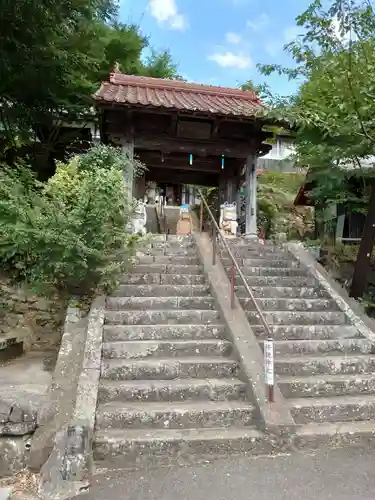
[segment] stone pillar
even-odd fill
[[[255,155],[247,156],[246,167],[246,187],[247,191],[246,196],[246,225],[245,236],[251,238],[258,239],[257,230],[257,189],[256,166],[257,157]]]
[[[134,144],[133,140],[131,140],[124,138],[121,142],[121,144],[123,152],[127,154],[132,161],[134,157]],[[134,172],[132,171],[127,171],[127,173],[124,169],[124,181],[129,191],[129,196],[131,200],[133,196],[134,176]]]

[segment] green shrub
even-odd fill
[[[68,163],[59,165],[54,176],[44,185],[36,182],[25,167],[14,170],[5,169],[0,172],[0,261],[9,274],[19,281],[27,281],[36,291],[44,292],[53,289],[63,295],[82,294],[90,293],[100,285],[111,286],[130,261],[140,237],[127,234],[126,229],[131,213],[130,199],[124,181],[124,171],[140,169],[140,163],[130,159],[117,149],[99,145],[83,155],[73,157]]]

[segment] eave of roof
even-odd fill
[[[217,87],[184,82],[177,80],[170,80],[128,75],[116,72],[112,72],[108,82],[103,82],[100,88],[93,97],[97,104],[102,105],[107,104],[129,106],[139,106],[189,112],[200,112],[209,114],[249,118],[264,115],[266,110],[256,93],[230,88]]]

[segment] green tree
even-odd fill
[[[129,74],[149,74],[153,76],[170,78],[177,77],[177,70],[168,52],[153,52],[149,60],[143,61],[143,52],[149,45],[149,40],[141,34],[138,26],[122,24],[116,21],[117,7],[116,0],[28,0],[19,0],[15,2],[7,1],[3,2],[0,20],[0,131],[7,145],[15,148],[21,143],[37,141],[43,151],[47,164],[55,152],[63,123],[91,118],[92,94],[117,63],[122,71]]]
[[[344,167],[361,168],[364,159],[375,154],[375,130],[374,126],[375,106],[375,14],[369,1],[353,0],[334,0],[330,8],[325,9],[321,0],[315,0],[297,19],[297,24],[304,33],[295,41],[286,46],[296,62],[294,68],[286,68],[276,65],[260,67],[264,74],[269,74],[275,71],[293,78],[299,78],[303,81],[297,96],[282,100],[275,99],[275,106],[269,114],[287,121],[297,129],[297,158],[301,164],[307,165],[321,176],[325,169],[326,180],[331,178]],[[358,255],[352,282],[351,294],[355,297],[363,296],[366,286],[366,278],[375,236],[375,183],[373,183],[365,228]]]

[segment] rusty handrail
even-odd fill
[[[247,292],[255,307],[255,309],[267,333],[268,338],[272,339],[272,333],[266,320],[260,308],[257,303],[252,291],[247,282],[245,277],[242,272],[226,240],[222,234],[211,210],[200,189],[198,189],[201,201],[205,206],[212,222],[214,224],[213,239],[213,263],[215,266],[216,260],[216,237],[215,233],[219,234],[223,244],[232,261],[232,266],[236,269],[241,280]],[[231,279],[231,289],[232,293],[231,302],[232,308],[234,308],[234,296],[235,274],[236,273],[232,272]],[[200,212],[202,218],[200,221],[200,227],[202,232],[203,218],[203,209]]]

